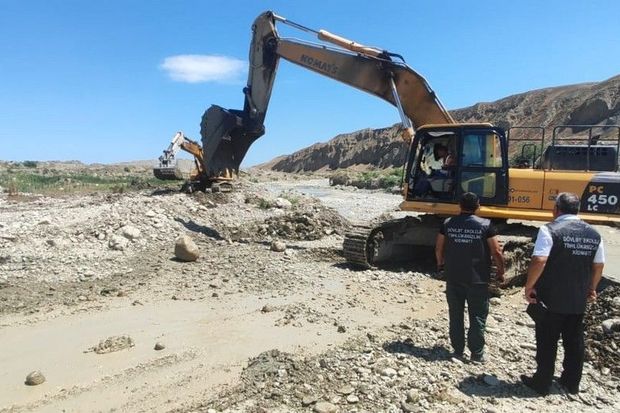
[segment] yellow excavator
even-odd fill
[[[480,215],[501,223],[509,219],[547,221],[551,219],[554,200],[558,193],[568,191],[582,196],[581,215],[586,221],[597,224],[620,224],[620,175],[618,171],[618,155],[620,148],[620,126],[566,125],[553,127],[551,138],[544,136],[549,127],[524,127],[505,130],[488,123],[457,123],[441,103],[424,78],[407,65],[401,55],[377,48],[366,46],[322,30],[313,30],[268,11],[258,16],[253,24],[249,58],[249,72],[243,109],[235,110],[213,105],[204,113],[201,124],[202,147],[201,180],[205,186],[229,180],[238,173],[239,167],[251,144],[265,133],[264,122],[280,58],[383,99],[397,108],[401,121],[401,132],[409,150],[403,177],[403,200],[401,210],[428,214],[389,221],[372,227],[357,227],[344,239],[344,254],[349,262],[368,267],[412,253],[412,246],[432,245],[440,222],[438,218],[459,214],[458,199],[463,192],[477,192],[481,201]],[[308,42],[279,36],[275,24],[284,24],[316,36],[321,43]],[[516,167],[510,167],[510,159],[517,159]],[[513,147],[509,157],[509,141]]]
[[[208,186],[211,191],[229,191],[233,188],[230,182],[233,176],[219,176],[214,180],[209,180],[204,171],[203,164],[203,149],[199,143],[185,136],[183,132],[179,131],[173,137],[168,147],[159,158],[159,165],[153,168],[153,172],[155,177],[161,180],[180,180],[185,181],[182,191],[191,193],[195,190],[205,190]],[[194,167],[186,173],[178,163],[177,155],[180,149],[192,155],[194,159]]]

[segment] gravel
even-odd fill
[[[603,332],[602,322],[620,317],[620,291],[613,286],[604,291],[586,315],[587,355],[581,395],[570,398],[555,384],[550,397],[534,398],[519,382],[519,374],[530,374],[534,363],[534,332],[517,287],[493,301],[487,336],[489,362],[483,365],[452,358],[445,310],[436,315],[425,315],[428,306],[446,306],[442,281],[430,280],[430,273],[403,269],[355,271],[346,265],[340,253],[342,233],[356,216],[363,219],[397,207],[400,197],[363,191],[341,192],[323,204],[306,194],[290,192],[291,182],[269,185],[241,182],[239,192],[189,195],[174,193],[87,194],[68,198],[37,198],[15,205],[0,199],[0,315],[15,317],[36,313],[92,311],[111,306],[124,297],[130,309],[153,301],[196,300],[203,302],[230,299],[237,294],[267,299],[246,309],[294,334],[310,324],[324,337],[349,337],[344,344],[334,345],[318,354],[286,353],[274,348],[249,359],[236,385],[202,395],[201,402],[179,411],[224,412],[267,412],[354,411],[358,412],[441,411],[613,411],[620,408],[618,331]],[[346,309],[366,309],[365,291],[381,291],[383,309],[404,305],[413,316],[387,328],[371,329],[343,318]],[[333,286],[324,308],[310,301],[283,305],[278,300],[304,288],[311,289]],[[197,261],[183,262],[174,259],[175,240],[182,235],[190,236],[201,255]],[[137,351],[131,336],[111,336],[88,350],[100,353],[124,350]],[[344,299],[334,280],[344,283],[342,289],[357,288],[359,293]],[[284,244],[283,253],[270,251],[276,241]],[[560,372],[562,353],[560,348],[557,367]],[[347,214],[335,212],[345,207]]]

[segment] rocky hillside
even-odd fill
[[[455,119],[464,122],[489,122],[505,128],[509,126],[528,125],[592,124],[597,125],[620,124],[620,75],[602,82],[573,85],[541,89],[510,96],[491,103],[478,103],[469,107],[455,110],[451,112]],[[407,149],[397,133],[396,126],[379,129],[365,129],[351,133],[339,135],[324,143],[318,143],[287,156],[280,157],[260,166],[275,170],[289,172],[328,170],[356,167],[361,168],[375,167],[382,168],[402,166]]]

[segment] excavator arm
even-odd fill
[[[172,139],[168,147],[159,158],[159,166],[153,169],[154,174],[156,178],[164,180],[177,180],[184,179],[182,171],[178,168],[176,156],[179,150],[183,150],[194,156],[195,169],[190,174],[190,180],[199,180],[203,173],[203,152],[199,143],[186,137],[183,132],[178,131]]]
[[[424,78],[404,63],[400,56],[380,49],[365,46],[332,34],[323,30],[316,31],[290,21],[271,12],[266,12],[258,16],[252,27],[252,40],[250,48],[248,83],[243,90],[245,97],[243,110],[225,109],[214,104],[204,113],[201,125],[203,152],[203,166],[208,179],[216,181],[230,179],[236,173],[251,144],[265,133],[264,122],[280,58],[378,97],[397,107],[401,118],[405,140],[413,136],[413,129],[428,124],[451,124],[455,122],[440,102]],[[277,21],[301,30],[315,34],[317,38],[334,46],[310,43],[294,39],[280,38],[276,29]]]

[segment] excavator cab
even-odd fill
[[[479,196],[482,205],[506,205],[508,201],[508,155],[506,138],[503,130],[488,124],[472,124],[460,125],[452,125],[424,126],[417,130],[415,138],[410,149],[407,170],[407,201],[419,201],[437,203],[457,203],[461,195],[466,192],[474,192]]]

